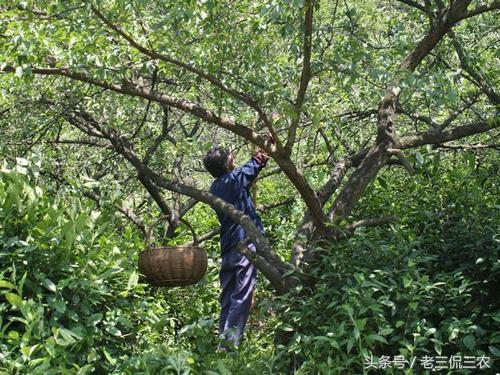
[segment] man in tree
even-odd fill
[[[238,243],[246,238],[245,230],[224,213],[216,211],[219,220],[221,225],[220,234],[222,261],[220,272],[221,293],[219,299],[221,307],[219,326],[219,332],[223,342],[219,345],[218,350],[225,351],[238,347],[242,335],[248,318],[256,282],[257,270],[244,255],[237,250]],[[240,168],[235,168],[235,159],[233,153],[218,147],[212,147],[203,159],[204,166],[215,179],[210,188],[211,193],[231,204],[237,209],[249,216],[260,231],[264,233],[262,221],[256,212],[255,206],[250,193],[250,188],[261,170],[267,164],[268,156],[264,151],[258,150],[250,160]],[[255,246],[251,244],[247,246],[251,251],[255,251]]]

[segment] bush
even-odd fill
[[[388,211],[401,217],[401,222],[384,228],[358,228],[354,237],[326,249],[318,249],[321,259],[313,270],[318,280],[313,291],[285,296],[282,305],[286,320],[280,328],[293,333],[290,345],[280,347],[281,357],[291,358],[298,374],[334,374],[361,373],[368,365],[370,357],[376,365],[384,355],[394,360],[395,356],[404,356],[407,361],[416,358],[414,368],[419,373],[425,372],[420,362],[424,356],[460,356],[490,357],[489,366],[494,369],[493,359],[500,357],[500,312],[497,292],[500,286],[499,241],[500,207],[497,203],[498,187],[493,174],[476,173],[469,165],[466,154],[464,162],[445,171],[432,168],[432,156],[413,181],[389,173],[382,184],[375,184],[358,209],[364,216],[373,217],[386,215]],[[492,164],[485,163],[485,168],[492,168],[498,163],[494,158]],[[385,373],[402,371],[393,368],[384,369]],[[387,181],[394,181],[389,187]]]

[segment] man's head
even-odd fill
[[[217,146],[209,150],[203,159],[203,163],[208,172],[214,177],[217,178],[229,172],[234,169],[234,156],[232,152],[228,150],[223,149]]]

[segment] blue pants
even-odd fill
[[[219,300],[221,307],[221,312],[219,326],[219,333],[224,341],[231,346],[238,347],[242,335],[248,318],[251,306],[252,298],[256,283],[257,270],[244,255],[234,248],[222,255],[222,262],[220,272],[221,293]],[[255,246],[252,244],[248,246],[251,251],[255,251]]]

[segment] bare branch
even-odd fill
[[[131,139],[135,138],[139,133],[143,127],[147,119],[151,105],[151,100],[148,99],[145,111],[141,122],[133,134],[132,133]],[[158,73],[158,67],[155,67],[155,69],[153,73],[151,85],[151,89],[153,90],[155,89],[155,85]]]
[[[209,240],[214,237],[220,234],[220,226],[217,226],[217,227],[199,236],[198,237],[198,243],[201,243],[205,241]],[[193,241],[186,243],[185,246],[190,246],[194,245],[194,241]]]
[[[115,150],[125,158],[136,170],[140,180],[152,196],[159,194],[158,188],[162,188],[168,190],[191,197],[197,200],[208,204],[217,210],[225,213],[233,220],[244,228],[248,237],[256,247],[259,258],[256,265],[273,284],[273,285],[279,292],[283,291],[284,282],[282,276],[277,283],[276,274],[282,274],[289,269],[289,265],[283,262],[270,246],[268,240],[260,232],[253,222],[252,219],[237,209],[232,205],[217,197],[207,192],[183,184],[177,181],[171,181],[150,169],[147,165],[143,163],[133,150],[132,146],[126,138],[120,135],[114,130],[100,126],[103,136],[111,143]],[[168,206],[161,208],[166,210],[167,214],[170,213],[170,220],[174,221],[174,218]],[[161,204],[162,200],[161,195],[156,203]]]
[[[151,158],[157,150],[158,148],[165,139],[168,139],[174,146],[177,144],[176,140],[169,135],[170,128],[168,122],[169,115],[167,106],[163,106],[163,111],[162,130],[160,134],[156,137],[152,145],[148,149],[145,154],[143,161],[146,164],[148,164]]]
[[[281,272],[277,269],[258,253],[250,250],[247,246],[247,242],[240,242],[237,246],[237,250],[244,255],[262,272],[263,272],[279,294],[286,292],[286,288],[283,277]]]
[[[104,145],[96,141],[81,139],[57,139],[52,141],[48,141],[45,143],[56,144],[66,144],[83,145],[96,147],[105,149],[106,148],[110,148],[110,146],[108,145]]]
[[[404,157],[404,155],[400,149],[388,149],[387,151],[391,154],[396,156],[403,167],[407,170],[410,175],[413,175],[415,172],[413,167],[409,161]]]
[[[359,200],[369,183],[375,178],[382,166],[386,165],[391,155],[387,150],[391,148],[399,148],[395,128],[395,116],[399,92],[398,83],[400,79],[396,78],[394,84],[387,89],[379,107],[377,139],[361,163],[358,169],[354,171],[334,202],[328,216],[331,221],[335,216],[344,217],[350,213],[355,203]],[[471,0],[457,0],[449,4],[449,8],[443,9],[440,15],[427,34],[418,44],[414,50],[402,62],[399,67],[400,73],[404,71],[414,71],[420,63],[430,52],[457,21],[459,16],[465,12]]]
[[[258,205],[256,208],[257,211],[265,211],[265,210],[274,208],[289,204],[294,202],[295,198],[292,197],[279,202],[274,202],[276,203]],[[216,236],[220,233],[220,226],[218,226],[213,229],[199,236],[198,237],[198,242],[200,243],[204,241],[206,241]],[[195,241],[190,241],[192,242],[187,243],[187,245],[193,245]],[[197,203],[199,201],[193,200]]]
[[[403,61],[400,66],[401,71],[402,70],[414,71],[420,63],[429,53],[452,27],[456,23],[460,20],[460,18],[465,12],[472,0],[456,0],[450,4],[448,9],[444,10],[429,32],[419,43],[413,52],[408,55]]]
[[[237,123],[229,117],[221,116],[216,115],[213,111],[206,109],[197,103],[180,98],[170,96],[135,84],[129,81],[125,81],[121,84],[112,83],[94,78],[82,73],[73,72],[67,68],[32,68],[33,74],[60,76],[87,83],[119,93],[149,99],[155,102],[174,107],[191,114],[209,123],[215,124],[234,133],[264,149],[272,156],[276,153],[276,147],[269,142],[266,137],[261,136],[251,129],[241,124]],[[11,73],[15,73],[15,68],[11,66],[6,66],[1,71]]]
[[[151,180],[144,175],[139,173],[138,178],[144,187],[157,204],[163,214],[169,216],[171,226],[175,226],[176,220],[171,209],[162,196],[157,186],[154,185]],[[108,138],[113,135],[113,130],[105,130],[99,123],[97,119],[93,118],[91,114],[80,108],[77,113],[79,115],[87,122],[88,126],[84,127],[87,129],[95,129],[95,131],[99,132],[101,138]],[[76,121],[73,113],[68,110],[65,114],[69,122],[79,129],[82,130],[82,125]]]

